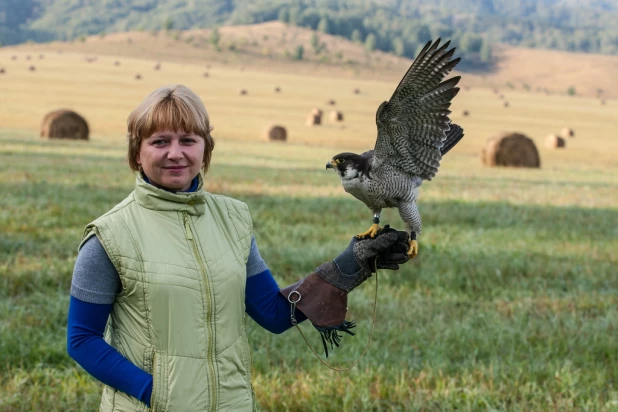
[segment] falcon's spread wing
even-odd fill
[[[439,47],[440,38],[432,44],[428,42],[419,54],[399,84],[390,100],[381,104],[376,113],[378,136],[374,152],[373,166],[377,167],[388,164],[411,176],[418,176],[425,180],[431,180],[437,173],[442,155],[441,151],[450,128],[449,109],[451,101],[459,92],[459,88],[455,87],[460,80],[459,76],[440,82],[461,59],[451,60],[456,48],[448,49],[450,41]],[[452,144],[444,152],[448,151],[463,135],[458,136],[460,129],[457,125],[458,130],[448,134],[454,139],[449,139]]]

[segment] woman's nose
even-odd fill
[[[168,155],[167,154],[168,159],[172,159],[175,160],[180,159],[185,156],[184,155],[181,146],[176,142],[172,142],[169,148]]]

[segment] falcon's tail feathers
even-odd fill
[[[462,139],[464,135],[463,130],[458,124],[450,123],[450,129],[446,133],[446,139],[440,151],[442,156],[443,156],[449,151]]]

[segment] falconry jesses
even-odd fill
[[[436,174],[443,156],[463,138],[463,128],[451,123],[449,118],[451,101],[459,91],[457,84],[461,77],[454,77],[442,82],[443,78],[456,66],[460,58],[451,60],[456,48],[448,49],[450,41],[439,47],[440,38],[432,44],[428,42],[419,54],[395,90],[390,100],[381,104],[377,110],[376,119],[378,134],[374,149],[361,154],[341,153],[333,157],[326,167],[335,169],[340,176],[344,190],[363,202],[374,212],[373,225],[357,237],[375,236],[379,228],[379,220],[382,209],[396,207],[411,234],[408,254],[413,258],[419,252],[416,237],[421,231],[421,219],[416,203],[423,180],[431,180]]]

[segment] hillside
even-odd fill
[[[155,61],[202,65],[204,72],[208,72],[207,65],[216,65],[238,69],[248,69],[268,72],[319,75],[352,78],[397,81],[413,60],[378,51],[368,53],[362,45],[343,38],[277,22],[269,22],[253,25],[223,27],[219,29],[219,50],[209,41],[212,31],[208,29],[151,33],[144,31],[91,36],[79,41],[20,45],[1,48],[0,67],[6,66],[11,52],[28,53],[81,53],[86,58],[93,59],[97,56],[131,57]],[[484,74],[463,73],[463,86],[498,88],[507,92],[511,90],[565,94],[570,87],[578,95],[598,97],[600,88],[602,98],[618,97],[618,80],[614,75],[618,70],[618,56],[612,56],[519,48],[499,44],[494,51],[496,62],[494,69]],[[300,45],[304,50],[302,60],[295,59],[294,54]],[[321,51],[317,54],[312,42],[317,37]]]
[[[411,58],[417,53],[419,47],[429,39],[441,36],[449,38],[468,54],[466,62],[487,63],[491,61],[491,45],[501,43],[526,47],[609,54],[618,54],[618,31],[614,22],[618,19],[618,5],[615,0],[481,0],[340,0],[336,1],[312,0],[225,0],[119,0],[97,1],[71,0],[2,0],[0,4],[0,43],[9,44],[30,41],[73,40],[87,35],[117,32],[209,28],[220,26],[251,24],[278,20],[289,24],[343,37],[361,43],[370,50],[376,49]]]

